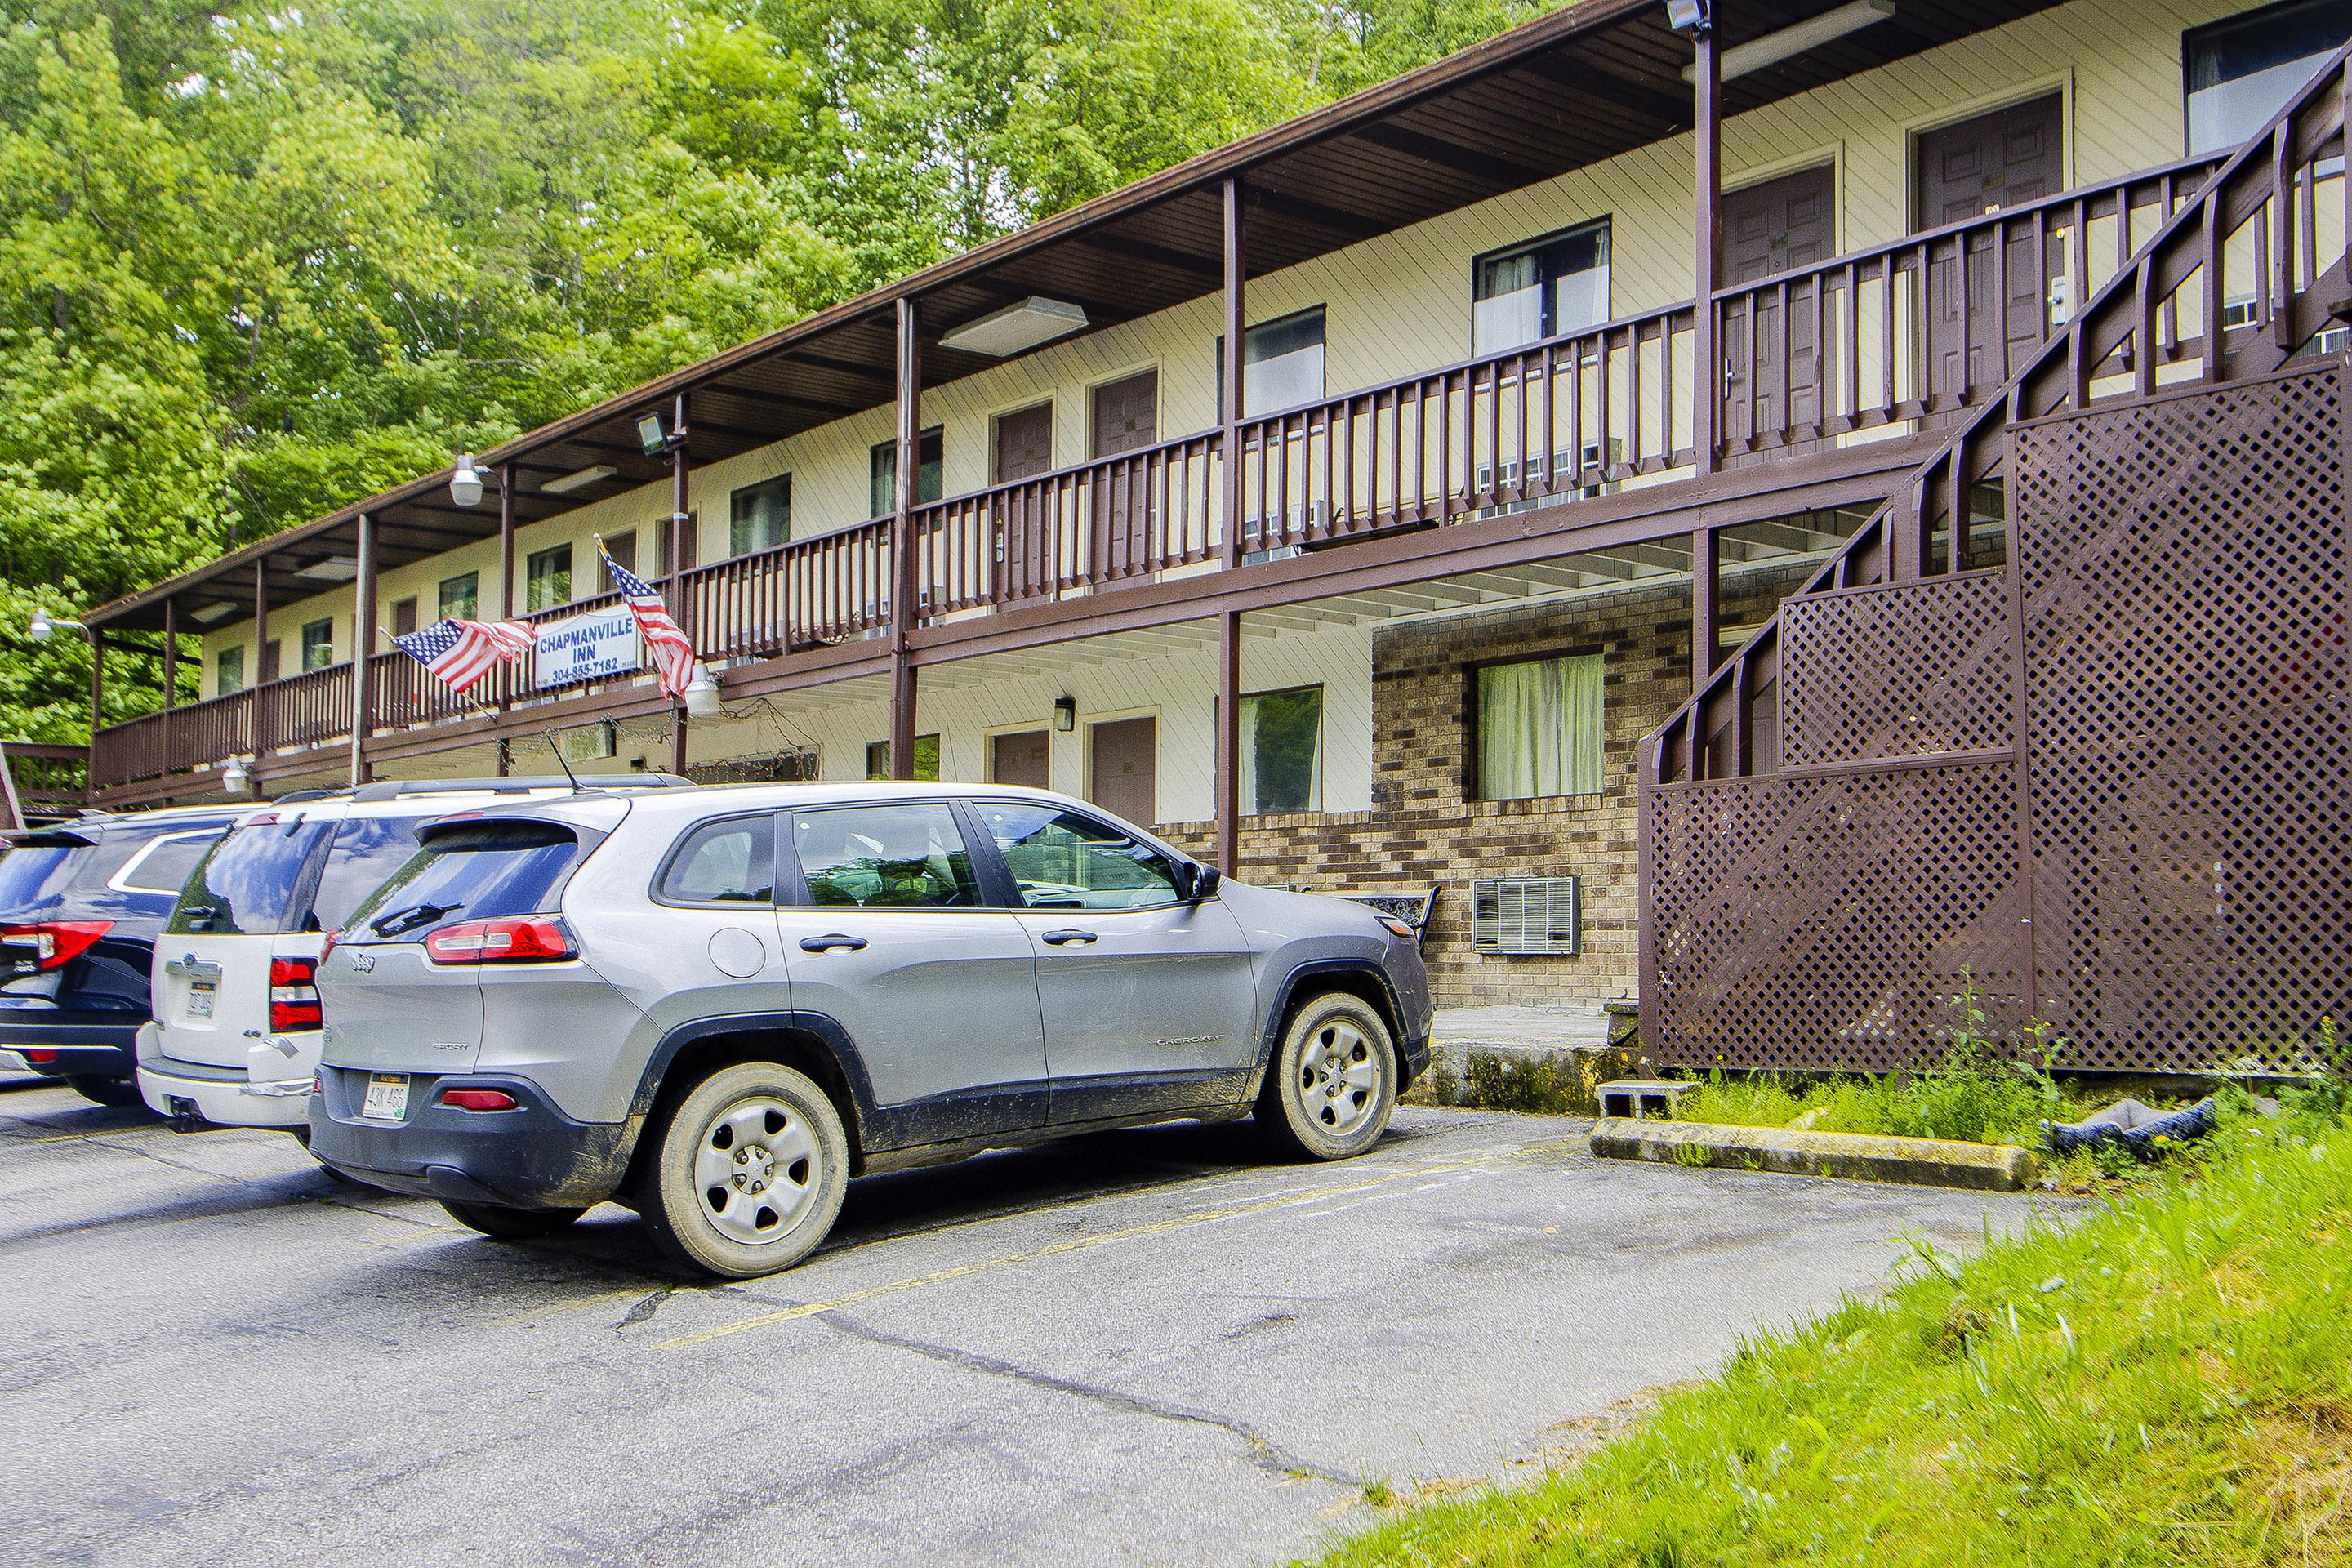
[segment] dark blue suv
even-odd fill
[[[139,1106],[134,1036],[150,1016],[150,975],[154,946],[185,879],[211,845],[249,805],[226,804],[122,815],[92,814],[53,826],[0,833],[0,1063],[61,1079],[87,1098],[104,1105]]]

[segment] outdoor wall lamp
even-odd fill
[[[29,636],[35,642],[47,643],[57,629],[65,629],[86,633],[89,629],[78,621],[53,619],[45,608],[36,607],[28,627]]]
[[[1053,705],[1053,728],[1060,732],[1073,732],[1076,727],[1076,705],[1074,698],[1066,695],[1055,700]]]
[[[233,755],[227,761],[221,781],[224,792],[232,796],[242,797],[251,794],[252,776],[244,758]]]
[[[719,688],[706,666],[698,662],[682,695],[687,713],[692,718],[711,719],[724,717],[726,712]]]
[[[460,507],[470,508],[479,504],[484,495],[485,483],[470,452],[460,452],[448,486],[452,500]]]
[[[682,443],[685,438],[683,431],[673,432],[667,426],[660,414],[650,412],[639,416],[636,422],[642,449],[648,456],[663,455]]]
[[[1669,25],[1672,28],[1696,36],[1711,31],[1712,23],[1710,0],[1664,0]]]

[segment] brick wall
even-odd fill
[[[1313,889],[1386,890],[1443,886],[1424,950],[1441,1005],[1592,1005],[1635,997],[1638,980],[1638,742],[1689,695],[1689,583],[1671,578],[1663,584],[1554,602],[1523,604],[1382,628],[1374,640],[1374,809],[1370,813],[1293,815],[1246,818],[1240,837],[1244,879]],[[1604,656],[1604,788],[1596,795],[1495,802],[1466,799],[1471,665],[1517,657],[1597,651]],[[1470,947],[1470,880],[1484,876],[1567,874],[1583,878],[1583,951],[1578,957],[1482,955]],[[1797,574],[1785,571],[1726,584],[1725,622],[1760,620]],[[1194,822],[1162,830],[1170,839],[1203,857],[1213,851],[1213,825]]]

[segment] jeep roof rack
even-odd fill
[[[569,786],[572,782],[558,775],[510,775],[492,777],[385,781],[362,785],[351,796],[357,802],[386,801],[415,795],[451,793],[520,794]],[[580,790],[694,787],[693,781],[674,773],[649,771],[619,774],[582,775],[578,782]]]

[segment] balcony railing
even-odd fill
[[[1930,427],[1985,405],[2203,184],[2219,161],[2190,159],[1717,291],[1710,304],[1722,365],[1704,379],[1696,373],[1696,308],[1688,301],[1247,420],[1239,426],[1241,552],[1245,562],[1392,532],[1556,504],[1696,471],[1703,397],[1717,397],[1715,462],[1735,468],[1828,448],[1887,429]],[[1030,606],[1220,563],[1225,554],[1225,437],[1211,430],[920,506],[912,513],[919,619],[936,620]],[[678,616],[706,658],[775,658],[874,634],[890,623],[891,523],[881,519],[685,571],[670,587]],[[348,735],[352,711],[350,667],[342,664],[101,731],[92,759],[92,787],[105,789],[225,758]],[[398,652],[368,659],[374,721],[386,729],[440,723],[637,676],[538,687],[530,660],[499,668],[461,698]],[[2152,300],[2151,330],[2095,372],[2149,380],[2204,353],[2204,302]],[[2267,230],[2232,239],[2233,274],[2268,280]],[[541,622],[618,605],[608,594],[524,617]],[[2226,312],[2264,310],[2259,298],[2219,304]]]

